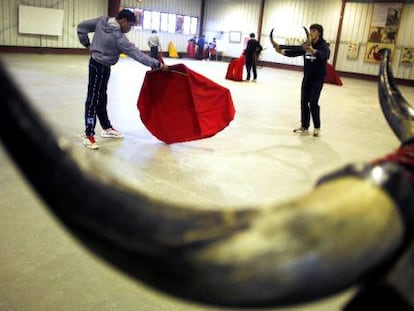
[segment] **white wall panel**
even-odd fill
[[[372,5],[364,3],[346,3],[343,19],[342,32],[339,44],[338,57],[335,69],[350,72],[372,73],[377,69],[377,65],[371,63],[366,65],[364,70],[364,62],[363,62],[366,44],[368,37],[369,26],[371,21]],[[347,58],[347,51],[349,43],[355,43],[359,44],[359,51],[358,58],[349,60]]]
[[[10,1],[0,0],[0,44],[3,45],[7,44],[8,45],[17,45],[15,32],[17,34],[18,24],[17,17],[18,1]]]
[[[324,26],[324,37],[330,43],[331,55],[331,61],[334,53],[337,32],[340,19],[341,0],[315,0],[311,1],[301,0],[289,0],[285,1],[277,0],[267,0],[263,20],[263,33],[261,43],[266,48],[262,56],[262,60],[284,64],[299,65],[303,65],[303,59],[300,57],[292,58],[288,58],[276,53],[270,44],[269,35],[272,28],[275,28],[274,33],[274,38],[278,43],[285,44],[301,44],[306,37],[302,26],[308,27],[315,22]]]
[[[400,23],[399,32],[397,36],[397,48],[395,52],[393,66],[394,75],[400,78],[414,80],[414,65],[401,64],[401,53],[403,47],[407,47],[414,48],[414,4],[405,4],[403,10]],[[414,87],[414,81],[412,85]]]
[[[1,6],[0,16],[1,22],[0,27],[0,45],[9,46],[40,47],[69,48],[80,47],[76,33],[76,26],[78,22],[84,19],[91,18],[107,14],[108,0],[93,0],[89,1],[77,0],[64,0],[60,1],[52,0],[0,0]],[[55,36],[20,34],[18,31],[18,8],[19,4],[43,8],[47,8],[60,9],[64,10],[63,34],[60,36]]]
[[[208,41],[211,41],[215,36],[217,39],[217,49],[225,55],[232,57],[239,57],[242,53],[245,47],[246,40],[249,38],[249,34],[253,32],[258,35],[260,12],[260,0],[240,0],[234,1],[210,0],[206,2],[204,32]],[[229,37],[230,31],[242,32],[241,43],[229,43]]]

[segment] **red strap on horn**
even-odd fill
[[[396,163],[405,168],[408,174],[408,176],[412,184],[414,185],[414,143],[412,144],[402,146],[394,152],[385,156],[382,158],[373,161],[372,163],[376,165],[382,164],[388,162]]]

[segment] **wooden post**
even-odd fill
[[[259,21],[257,33],[257,40],[260,42],[262,34],[262,30],[263,18],[264,14],[265,0],[262,0],[261,3],[260,10]]]
[[[119,11],[120,5],[121,0],[109,0],[108,3],[108,16],[115,17],[117,16]]]
[[[204,33],[204,22],[205,8],[206,0],[202,0],[201,2],[200,15],[199,24],[199,28],[198,37],[200,38]]]
[[[340,18],[338,28],[337,35],[336,39],[334,52],[332,62],[333,67],[335,68],[337,60],[337,58],[341,36],[343,22],[343,18],[345,10],[346,1],[344,0],[342,0],[342,2],[340,14]]]

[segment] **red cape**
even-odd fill
[[[189,42],[187,45],[187,51],[188,57],[193,58],[195,57],[195,43],[193,42]]]
[[[191,70],[182,64],[170,66],[170,71],[155,70],[147,72],[140,92],[137,104],[142,122],[151,133],[160,140],[168,144],[206,138],[214,135],[225,128],[234,119],[235,111],[230,91],[226,88]]]
[[[233,60],[229,63],[226,75],[226,79],[231,80],[238,81],[242,81],[243,79],[243,70],[245,63],[245,57],[246,56],[242,55],[237,59]]]
[[[341,86],[343,85],[343,83],[340,77],[331,64],[327,63],[327,73],[325,77],[325,83],[335,84]]]

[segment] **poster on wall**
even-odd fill
[[[393,3],[375,3],[374,5],[372,17],[369,32],[365,55],[365,61],[370,62],[378,62],[379,58],[379,50],[383,48],[387,48],[391,50],[391,55],[395,54],[394,53],[396,41],[403,3]]]
[[[133,9],[134,14],[136,18],[136,22],[134,26],[135,27],[141,29],[142,29],[143,25],[143,20],[144,14],[142,9]]]
[[[184,31],[184,16],[180,15],[176,15],[176,22],[175,33],[183,33]]]
[[[404,47],[403,49],[402,47],[401,60],[401,64],[413,65],[414,63],[414,48],[412,48]]]
[[[358,58],[359,50],[359,43],[355,42],[351,42],[350,44],[349,42],[347,49],[347,53],[346,58],[352,60],[352,59],[356,59]]]

